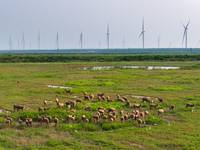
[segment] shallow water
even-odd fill
[[[180,69],[180,67],[172,67],[158,66],[147,66],[149,67],[143,66],[120,66],[120,68],[125,69],[127,68],[132,69],[136,69],[143,68],[149,70],[160,69],[164,70],[175,69]],[[84,67],[84,70],[92,69],[93,70],[101,70],[112,69],[116,66],[99,66],[95,67]]]
[[[0,109],[0,113],[10,113],[12,112],[1,108]]]
[[[62,88],[60,89],[65,88],[73,88],[71,87],[59,86],[47,85],[46,84],[47,87],[56,88]]]
[[[157,67],[149,66],[148,66],[147,70],[159,69],[164,70],[176,69],[180,69],[180,67],[161,67],[155,66]]]

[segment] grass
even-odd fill
[[[4,121],[5,113],[0,113],[0,149],[84,149],[157,149],[198,149],[200,145],[199,140],[199,130],[200,120],[199,122],[200,109],[199,94],[200,88],[198,84],[200,77],[199,62],[124,62],[113,62],[109,63],[103,62],[99,63],[93,62],[75,62],[68,63],[24,63],[0,64],[1,69],[0,74],[0,88],[1,108],[11,111],[8,115],[13,118],[13,122],[11,126],[7,127]],[[121,124],[119,111],[122,109],[130,115],[132,111],[133,107],[129,108],[125,103],[116,102],[116,94],[127,97],[132,105],[142,103],[142,98],[131,97],[135,95],[148,97],[155,102],[159,103],[159,106],[151,111],[149,116],[142,121],[146,123],[139,127],[137,123],[130,118],[125,122]],[[93,93],[96,99],[88,101],[76,105],[75,119],[75,123],[68,123],[67,116],[72,112],[66,110],[66,106],[60,110],[55,103],[56,94],[62,104],[63,103],[70,100],[83,99],[83,92]],[[116,122],[110,124],[109,119],[105,122],[101,116],[99,122],[94,124],[93,114],[97,113],[98,107],[104,107],[107,109],[111,107],[116,108],[118,112]],[[138,69],[122,68],[118,66],[130,66],[134,63],[137,66],[181,66],[180,70],[146,70],[143,68]],[[52,122],[48,128],[45,124],[41,126],[37,121],[36,114],[42,116],[46,114],[52,117],[55,115],[60,120],[56,128]],[[105,96],[109,95],[115,102],[110,102],[104,101],[98,102],[96,94],[106,92]],[[18,125],[18,118],[21,118],[24,122],[27,115],[33,119],[34,123],[32,127],[28,127],[24,124]],[[104,70],[84,70],[83,67],[87,67],[91,68],[95,66],[117,66],[112,69]],[[64,89],[58,88],[50,88],[45,85],[69,86],[73,94],[66,93]],[[24,112],[18,112],[13,110],[13,104],[24,104],[25,108]],[[38,112],[38,107],[43,106],[43,100],[47,100],[47,107],[51,107],[50,111]],[[90,121],[90,124],[81,123],[81,116],[83,112]],[[140,111],[145,111],[149,109],[149,103],[143,103]],[[158,117],[157,109],[165,109],[163,117]],[[185,108],[185,103],[195,103],[195,108]],[[91,105],[91,111],[83,111],[83,106]],[[160,97],[165,99],[163,104],[155,99]],[[175,105],[175,111],[169,111],[170,105]],[[20,80],[20,84],[17,84],[17,80]]]

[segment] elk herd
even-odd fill
[[[155,109],[160,105],[156,101],[154,105],[153,102],[155,101],[148,99],[150,98],[144,97],[142,99],[142,103],[140,104],[135,104],[131,107],[131,103],[126,96],[121,97],[121,96],[117,94],[117,99],[116,101],[120,102],[125,103],[126,107],[130,108],[132,107],[133,109],[126,112],[124,112],[124,109],[120,110],[118,115],[117,116],[118,112],[115,108],[110,108],[98,107],[98,108],[97,112],[93,113],[93,114],[92,118],[91,118],[87,118],[84,113],[82,113],[81,120],[82,124],[84,122],[89,123],[93,118],[94,124],[98,123],[100,118],[105,121],[109,121],[111,123],[115,122],[117,118],[118,117],[121,122],[122,123],[129,119],[130,118],[138,122],[139,126],[141,126],[144,119],[146,119],[150,113],[151,109]],[[83,100],[79,99],[75,101],[69,100],[71,101],[67,101],[64,103],[60,103],[56,94],[55,102],[57,106],[61,109],[62,108],[66,105],[67,112],[71,110],[71,114],[67,116],[66,120],[69,124],[71,120],[74,123],[77,116],[72,114],[76,112],[76,105],[79,103],[83,103]],[[46,114],[40,117],[38,113],[36,117],[38,122],[42,124],[46,123],[47,126],[52,121],[52,117]],[[105,97],[105,93],[99,93],[98,92],[97,97],[98,102],[101,102],[101,100],[109,102],[114,102],[114,100],[112,100],[110,96]],[[84,100],[93,100],[95,99],[94,95],[90,93],[91,94],[87,95],[87,92],[83,92],[83,96]],[[43,102],[45,107],[40,107],[39,106],[38,111],[44,111],[49,110],[52,108],[50,106],[46,108],[47,102],[48,104],[47,100],[43,100],[45,101]],[[25,122],[27,126],[32,126],[33,122],[33,119],[26,116]],[[143,103],[150,103],[149,108],[149,110],[144,111],[140,111],[140,109],[143,105]],[[14,110],[21,111],[19,110],[24,110],[25,106],[17,104],[18,105],[13,105]],[[8,127],[9,126],[10,126],[12,122],[12,118],[8,117],[8,115],[5,116],[5,121]],[[91,113],[91,107],[92,106],[88,105],[83,107],[84,112],[85,111],[90,111]],[[163,112],[164,114],[164,109],[158,109],[158,116],[162,116]],[[53,120],[55,124],[56,127],[59,120],[56,116],[55,114]],[[190,107],[194,107],[195,104],[186,103],[186,108]],[[175,108],[175,105],[173,105],[168,109],[172,112]],[[162,98],[158,98],[159,103],[164,103],[164,99]],[[20,124],[24,123],[23,122],[19,117],[18,122]],[[66,90],[65,88],[66,93],[70,93],[71,96],[71,90]]]

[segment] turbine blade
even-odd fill
[[[190,22],[190,21],[189,19],[187,26],[186,24],[186,28],[187,28]]]
[[[197,44],[198,46],[200,42],[200,39]]]
[[[140,38],[140,37],[143,33],[143,31],[142,31],[138,38]]]
[[[142,31],[144,31],[144,17],[143,20]]]
[[[186,33],[186,29],[185,28],[183,36],[182,43],[183,44]]]

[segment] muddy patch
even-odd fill
[[[142,148],[142,145],[135,143],[130,143],[131,146],[133,146],[137,147]]]
[[[162,119],[168,122],[169,127],[170,125],[169,121],[170,122],[182,121],[181,120],[181,118],[176,118],[172,116],[163,116]]]
[[[77,98],[79,96],[73,96],[71,97]]]
[[[34,109],[28,106],[25,106],[25,109],[28,110],[32,110]]]

